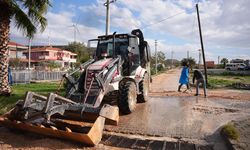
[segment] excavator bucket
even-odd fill
[[[64,130],[62,124],[60,128],[53,126],[45,126],[41,124],[36,124],[24,122],[16,121],[12,121],[10,120],[6,117],[0,117],[0,123],[4,126],[13,129],[17,129],[25,131],[32,132],[44,135],[60,138],[67,139],[87,144],[88,145],[93,146],[99,143],[101,140],[103,132],[105,118],[101,117],[98,117],[96,121],[92,125],[86,126],[78,126],[78,130],[73,124],[69,124],[63,123],[64,125]]]
[[[47,106],[50,102],[50,106],[51,104],[50,99],[48,98],[46,104],[44,101],[45,97],[39,95],[31,92],[26,94],[26,100],[22,103],[22,107],[17,106],[9,112],[0,117],[0,123],[1,125],[11,129],[17,129],[25,131],[32,132],[44,135],[60,138],[67,139],[87,144],[88,145],[93,146],[99,143],[101,140],[105,123],[116,125],[118,124],[119,115],[119,111],[117,107],[111,106],[106,104],[102,106],[101,110],[100,110],[98,115],[96,115],[91,119],[84,119],[84,117],[80,118],[77,120],[68,119],[68,117],[64,117],[63,115],[57,116],[58,114],[53,115],[49,119],[45,117],[47,115],[43,115],[45,110],[49,112],[59,107],[55,106],[49,111]],[[16,110],[21,109],[27,110],[32,108],[32,113],[29,112],[29,115],[25,116],[33,116],[25,119],[20,119],[20,116],[17,115],[23,112]],[[38,105],[42,105],[48,104],[41,109],[38,106],[34,107],[34,104]],[[56,95],[50,94],[49,97],[60,98],[60,97]],[[36,99],[42,100],[39,103],[33,100]],[[66,101],[70,102],[70,100],[63,99],[64,105]],[[30,107],[24,108],[23,107],[28,105],[28,103]],[[59,101],[55,101],[56,104],[59,104]],[[37,115],[30,115],[30,114],[39,114]],[[31,103],[30,99],[33,99]],[[33,108],[37,108],[36,111]],[[83,116],[88,116],[87,114]],[[67,111],[64,113],[67,114]]]

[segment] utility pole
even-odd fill
[[[220,56],[218,56],[218,66],[220,63]]]
[[[115,2],[117,0],[110,0],[112,1],[108,0],[107,0],[105,4],[104,2],[104,6],[106,6],[106,35],[108,35],[110,31],[110,7],[109,6],[110,4]]]
[[[50,32],[49,30],[48,39],[48,45],[50,48],[51,44],[50,37]]]
[[[187,59],[189,59],[189,49],[187,52]]]
[[[28,55],[28,70],[30,70],[30,66],[31,56],[31,38],[29,38],[29,42]]]
[[[28,63],[29,77],[29,82],[30,84],[31,76],[31,68],[30,70],[31,66],[31,62],[30,64],[31,60],[31,41],[32,43],[31,38],[29,38],[29,42],[28,55]]]
[[[201,49],[198,49],[199,53],[199,57],[198,68],[200,68],[201,62]]]
[[[171,70],[173,67],[173,59],[174,51],[172,49],[171,54]]]
[[[157,58],[158,60],[157,51],[157,40],[155,40],[155,71],[157,75]]]
[[[74,31],[74,43],[76,43],[76,27],[77,26],[73,25]]]
[[[199,11],[198,4],[196,4],[197,15],[198,21],[199,30],[200,38],[201,47],[203,58],[203,62],[205,75],[206,85],[208,83],[207,76],[207,69],[205,57],[204,48],[203,44],[202,33],[201,29],[200,20]]]

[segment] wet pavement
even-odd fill
[[[120,116],[120,121],[118,126],[106,126],[105,130],[119,133],[143,135],[152,136],[169,137],[176,138],[200,139],[205,140],[211,142],[217,140],[214,135],[218,134],[218,130],[221,126],[230,121],[235,119],[239,119],[245,117],[250,116],[250,102],[248,101],[233,100],[219,99],[207,99],[199,97],[151,97],[148,103],[138,104],[136,110],[131,115]]]

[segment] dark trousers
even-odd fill
[[[204,95],[206,96],[207,95],[206,90],[206,81],[205,83],[204,79],[198,79],[196,83],[196,93],[198,96],[199,92],[199,85],[202,84],[203,85]]]
[[[183,84],[180,84],[178,88],[178,90],[179,92]],[[189,85],[189,83],[186,84],[188,90],[190,88]]]

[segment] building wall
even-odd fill
[[[58,54],[57,53],[59,52],[49,51],[49,56],[48,60],[57,60],[58,58]]]
[[[207,68],[215,68],[215,66],[214,61],[206,61],[206,64]]]
[[[48,48],[48,49],[31,50],[31,60],[35,61],[36,62],[40,62],[42,60],[46,61],[50,61],[50,60],[54,61],[58,63],[63,67],[65,66],[65,67],[70,65],[70,63],[75,63],[76,61],[76,59],[74,57],[75,54],[72,55],[70,52],[62,50],[52,50]],[[26,52],[25,54],[28,59],[28,53]]]
[[[24,50],[26,49],[22,49],[9,47],[9,58],[25,58],[25,54],[24,56],[23,51]]]

